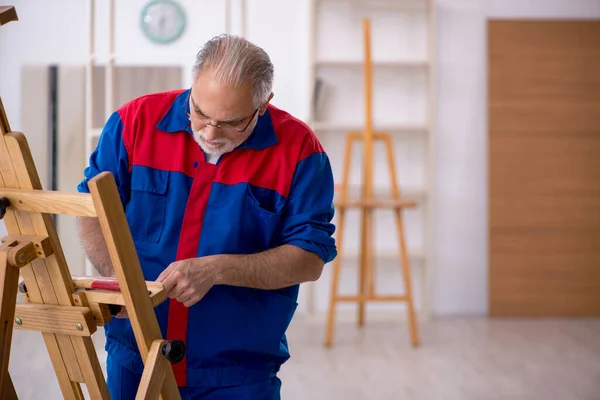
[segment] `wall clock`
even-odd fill
[[[186,22],[185,14],[183,9],[179,4],[172,0],[150,0],[144,7],[141,13],[141,28],[143,33],[150,41],[160,44],[168,44],[173,42],[181,36],[185,28]]]

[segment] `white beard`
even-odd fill
[[[212,143],[208,143],[202,131],[198,130],[199,131],[193,131],[193,135],[195,140],[205,153],[212,155],[217,156],[233,151],[239,144],[231,140],[223,138],[213,140]],[[217,146],[211,145],[213,144],[217,144]]]
[[[232,151],[246,140],[251,135],[257,123],[255,122],[249,126],[245,134],[243,134],[234,140],[223,138],[213,140],[211,144],[217,144],[216,147],[207,142],[202,130],[193,130],[192,127],[193,135],[195,140],[205,153],[218,157],[224,154]]]

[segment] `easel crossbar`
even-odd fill
[[[408,297],[405,295],[389,295],[367,296],[362,296],[358,295],[356,296],[348,295],[343,296],[337,296],[335,301],[342,302],[356,302],[360,301],[367,302],[367,301],[374,302],[404,302],[408,301]]]
[[[15,329],[36,331],[59,334],[82,336],[89,336],[97,330],[94,317],[89,307],[66,306],[42,304],[17,304],[15,308]]]
[[[10,207],[18,211],[46,213],[49,214],[64,214],[78,216],[96,217],[97,215],[91,195],[86,193],[76,193],[44,190],[22,189],[0,188],[0,198],[7,198],[10,203]]]

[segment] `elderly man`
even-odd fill
[[[328,158],[313,132],[303,122],[271,104],[274,69],[269,57],[262,49],[240,37],[221,35],[209,41],[198,54],[193,67],[193,83],[190,89],[151,94],[133,100],[122,106],[108,119],[78,190],[88,192],[87,181],[102,171],[109,171],[114,175],[145,278],[163,283],[170,299],[155,309],[165,339],[184,339],[187,352],[183,362],[172,366],[183,398],[230,399],[275,399],[280,397],[279,368],[290,357],[285,333],[296,309],[299,284],[319,279],[324,265],[336,256],[333,224],[333,176]],[[106,336],[108,386],[113,399],[134,398],[143,367],[125,309],[105,327]],[[79,224],[83,245],[96,269],[106,277],[114,274],[97,219],[80,219]]]

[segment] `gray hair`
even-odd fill
[[[267,53],[262,49],[242,37],[228,34],[223,34],[210,39],[198,53],[192,69],[192,77],[194,82],[203,70],[210,69],[215,73],[217,79],[224,83],[238,86],[246,82],[251,82],[253,89],[252,95],[254,106],[258,107],[267,100],[272,90],[274,71],[274,67]]]

